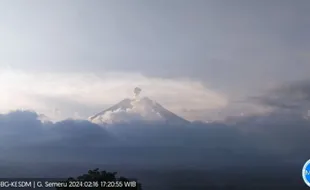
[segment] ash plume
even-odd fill
[[[134,90],[135,98],[138,98],[140,93],[141,93],[142,89],[141,89],[138,87],[137,86]]]

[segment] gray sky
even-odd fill
[[[132,81],[128,88],[141,83],[148,89],[149,95],[155,97],[174,111],[182,115],[181,107],[176,108],[175,104],[180,104],[160,97],[164,95],[173,99],[173,94],[169,89],[189,95],[179,100],[183,102],[190,97],[195,100],[197,106],[190,107],[194,100],[183,105],[186,109],[201,110],[215,108],[209,106],[217,103],[218,107],[225,107],[236,99],[260,92],[275,85],[310,78],[310,0],[197,0],[193,1],[187,0],[83,0],[0,0],[0,68],[4,95],[0,96],[0,106],[9,108],[12,101],[16,108],[22,105],[28,108],[44,110],[48,103],[54,101],[61,102],[67,99],[92,109],[101,102],[102,106],[112,104],[126,95],[118,95],[121,91],[112,87],[101,91],[99,87],[116,84],[126,85],[124,81]],[[40,106],[30,103],[26,96],[34,97],[41,100]],[[101,93],[93,104],[81,100],[93,97],[97,93]],[[57,107],[52,109],[68,110],[75,114],[78,110]],[[103,98],[111,93],[118,98]],[[52,83],[56,86],[52,89],[45,87]],[[167,94],[159,94],[160,88]],[[202,103],[206,107],[199,107]],[[17,99],[22,103],[16,103]]]

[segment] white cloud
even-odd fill
[[[61,114],[63,109],[69,110],[64,103],[63,107],[57,105],[56,108],[53,101],[47,101],[50,99],[54,99],[66,101],[71,101],[81,105],[85,105],[89,107],[101,105],[112,105],[125,98],[132,97],[134,87],[139,86],[142,90],[141,95],[150,97],[172,111],[185,117],[183,109],[207,110],[223,108],[227,105],[227,97],[204,86],[198,81],[184,78],[170,79],[147,77],[137,73],[122,73],[106,72],[101,74],[100,76],[89,73],[29,73],[12,70],[0,70],[0,111],[5,112],[11,110],[23,108],[30,109],[45,113],[47,115],[56,115],[60,118],[59,114]],[[81,110],[72,110],[72,117],[77,112]],[[54,113],[57,109],[57,114]]]

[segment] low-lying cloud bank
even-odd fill
[[[107,131],[98,126],[87,121],[81,120],[66,120],[58,122],[53,123],[48,121],[41,121],[39,115],[34,112],[28,111],[16,111],[0,115],[0,128],[1,132],[0,135],[1,146],[22,146],[39,145],[45,144],[78,146],[87,144],[94,143],[98,140],[101,141],[97,143],[103,143],[109,140],[110,136]]]
[[[290,160],[304,160],[310,158],[309,149],[310,121],[298,115],[272,114],[261,116],[231,118],[224,123],[193,123],[186,126],[173,126],[137,123],[122,125],[112,125],[104,127],[82,120],[66,120],[54,123],[50,122],[41,122],[37,113],[26,111],[16,111],[0,115],[0,147],[3,151],[0,158],[5,159],[12,158],[17,159],[19,156],[23,160],[40,160],[49,155],[45,160],[54,161],[78,161],[125,163],[144,163],[152,160],[158,164],[167,164],[175,162],[187,161],[194,164],[204,163],[208,160],[235,156],[244,159],[250,157],[257,159],[261,157],[271,158],[277,156]]]

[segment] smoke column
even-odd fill
[[[142,90],[140,88],[136,87],[134,90],[135,98],[138,98],[140,93]]]

